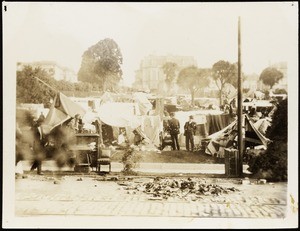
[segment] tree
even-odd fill
[[[219,95],[220,105],[222,105],[222,96],[224,87],[227,83],[233,85],[235,88],[237,85],[237,66],[238,65],[229,63],[228,61],[221,60],[219,61],[213,65],[212,70],[212,75],[217,87],[218,87],[219,91]]]
[[[16,97],[17,103],[29,103],[44,104],[46,108],[50,106],[50,99],[55,97],[55,91],[41,83],[35,78],[37,78],[43,81],[51,86],[55,86],[55,81],[44,69],[38,68],[34,68],[34,69],[30,66],[25,66],[21,71],[17,71]]]
[[[274,94],[287,94],[287,91],[285,89],[279,88],[274,90]]]
[[[85,82],[80,82],[74,83],[63,80],[55,80],[51,74],[45,70],[41,68],[34,68],[28,65],[21,70],[17,71],[17,80],[16,99],[17,103],[29,103],[44,104],[45,107],[51,107],[50,99],[55,97],[55,92],[60,91],[67,95],[66,91],[67,92],[72,92],[72,96],[75,91],[77,94],[82,93],[86,93],[83,95],[86,95],[93,90],[93,84]],[[49,86],[47,86],[38,80],[41,80]]]
[[[178,68],[178,65],[176,63],[172,62],[166,62],[163,66],[162,68],[165,75],[166,75],[166,79],[165,80],[168,90],[169,93],[172,88],[172,84],[176,77],[176,72]]]
[[[60,81],[56,81],[55,84],[57,86],[57,90],[64,91],[74,91],[75,89],[75,85],[72,83],[68,81],[64,80],[58,80]]]
[[[265,85],[270,86],[270,89],[272,89],[275,84],[279,82],[283,77],[283,73],[279,71],[275,68],[268,67],[263,70],[259,78]]]
[[[254,156],[249,163],[249,169],[255,176],[257,173],[259,178],[259,174],[269,173],[263,177],[267,178],[277,181],[287,181],[287,152],[288,132],[287,128],[288,120],[288,110],[287,106],[288,104],[287,99],[280,101],[274,114],[272,117],[273,118],[271,126],[267,129],[266,136],[271,139],[272,142],[268,145],[266,152],[261,154],[258,156]]]
[[[191,103],[193,107],[194,105],[194,98],[196,91],[200,89],[200,88],[204,88],[208,86],[209,84],[209,80],[208,78],[209,74],[209,70],[207,69],[202,69],[198,68],[195,66],[190,66],[181,70],[179,73],[177,81],[178,85],[184,88],[189,90],[191,94],[191,98],[192,102]]]
[[[111,39],[107,38],[100,41],[96,44],[92,46],[87,50],[83,53],[81,67],[78,73],[78,80],[95,84],[99,85],[103,91],[109,90],[114,91],[117,85],[122,78],[122,74],[121,65],[123,61],[122,55],[119,47],[115,41]]]

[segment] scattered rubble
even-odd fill
[[[267,180],[266,182],[266,179],[259,179],[258,182],[260,184],[266,184]]]
[[[246,185],[250,185],[251,183],[248,177],[245,177],[245,178],[241,180],[241,184]]]
[[[214,196],[218,196],[222,194],[227,194],[232,192],[239,191],[239,190],[233,187],[226,188],[216,184],[206,184],[205,180],[194,179],[190,178],[184,179],[173,179],[157,177],[152,181],[143,183],[125,182],[118,182],[119,185],[124,187],[125,190],[129,190],[130,194],[134,194],[138,191],[149,194],[149,200],[160,200],[167,199],[171,197],[176,198],[184,198],[193,201],[197,200],[202,199],[202,196],[207,196],[211,195]]]

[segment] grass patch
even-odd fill
[[[222,160],[217,159],[200,151],[196,152],[189,152],[181,150],[179,151],[163,151],[160,153],[155,152],[151,151],[142,151],[138,153],[141,155],[141,163],[200,163],[205,164],[222,163]],[[123,153],[124,152],[119,150],[112,155],[112,161],[119,162],[121,162],[123,154]]]

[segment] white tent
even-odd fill
[[[116,128],[125,128],[126,130],[127,136],[129,140],[133,140],[134,135],[133,130],[138,131],[142,137],[143,137],[148,141],[153,144],[157,147],[160,145],[159,134],[162,130],[162,122],[159,115],[141,115],[139,108],[137,103],[108,102],[101,105],[97,114],[97,115],[101,122]]]

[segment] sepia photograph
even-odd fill
[[[42,229],[46,228],[145,229],[275,229],[298,228],[298,34],[298,2],[47,2],[8,2],[2,1],[3,75],[3,141],[2,228]]]

